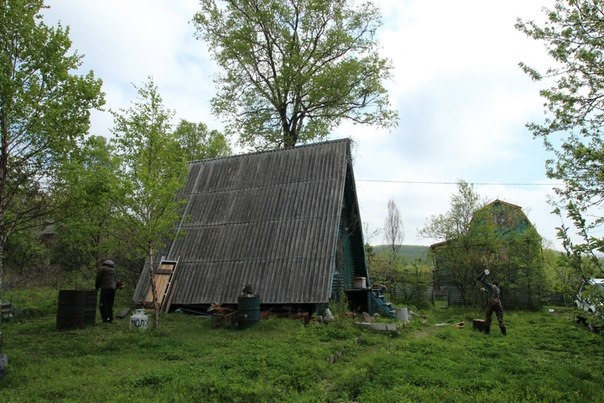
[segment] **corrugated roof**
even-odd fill
[[[186,199],[185,217],[179,225],[179,234],[170,247],[168,258],[179,259],[172,299],[174,305],[221,303],[226,304],[235,303],[244,286],[250,283],[265,304],[298,304],[328,302],[330,294],[331,280],[335,262],[338,228],[345,190],[347,170],[352,169],[350,161],[350,140],[346,139],[286,149],[195,162],[191,163],[188,181],[181,195]],[[143,272],[137,290],[139,294],[148,278]]]

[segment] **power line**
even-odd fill
[[[368,179],[356,179],[356,181],[361,182],[386,183],[414,184],[429,185],[457,185],[459,182],[435,181],[422,181],[400,180],[390,180]],[[564,186],[560,183],[532,183],[512,182],[508,183],[504,182],[468,182],[469,184],[479,186],[553,186]]]

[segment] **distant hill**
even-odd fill
[[[405,260],[412,261],[419,259],[423,259],[424,260],[428,259],[428,255],[429,247],[422,245],[401,245],[399,251],[399,256],[403,257]],[[389,253],[389,245],[374,245],[373,248],[376,255],[380,255],[385,253]]]

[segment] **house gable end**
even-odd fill
[[[329,300],[336,257],[336,248],[345,195],[350,193],[347,176],[352,176],[349,139],[333,141],[288,149],[194,162],[190,166],[189,178],[181,195],[187,202],[184,215],[179,225],[179,235],[168,245],[169,257],[180,257],[172,305],[188,305],[217,303],[234,304],[244,286],[250,283],[265,304],[293,304],[324,303]],[[352,207],[358,208],[355,194],[346,196],[354,200]],[[143,273],[138,285],[145,283]],[[362,240],[362,234],[355,234],[357,238]]]

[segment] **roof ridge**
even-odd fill
[[[496,198],[496,199],[486,204],[484,207],[498,203],[504,204],[510,206],[517,208],[523,209],[522,206],[506,201],[498,198]]]
[[[202,159],[188,161],[188,164],[194,164],[194,163],[211,161],[233,159],[271,153],[286,152],[314,147],[322,146],[328,144],[342,143],[347,142],[345,143],[351,144],[353,139],[346,137],[341,139],[329,140],[313,143],[308,143],[288,148],[281,148],[269,150],[253,151],[254,152],[235,154],[227,156]]]

